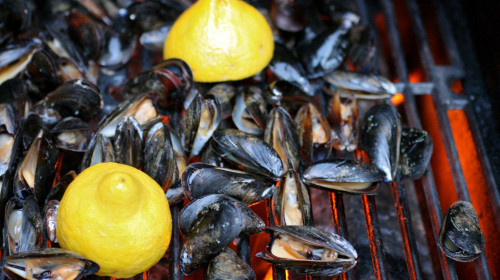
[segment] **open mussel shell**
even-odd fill
[[[205,280],[220,280],[224,279],[243,280],[254,280],[256,276],[255,273],[249,265],[241,259],[238,256],[231,248],[225,247],[219,255],[212,259],[207,268],[205,275]]]
[[[242,171],[218,167],[201,163],[193,163],[186,168],[182,178],[182,183],[186,196],[190,199],[195,199],[210,194],[224,194],[234,198],[246,204],[252,204],[269,198],[274,193],[274,183],[266,178],[246,173]]]
[[[264,229],[272,236],[265,252],[258,253],[257,256],[275,265],[284,269],[292,270],[300,274],[306,274],[314,276],[334,276],[349,270],[356,265],[357,253],[350,243],[341,236],[312,227],[308,226],[269,226]]]
[[[232,104],[232,100],[235,94],[235,87],[227,83],[220,83],[212,87],[206,94],[206,96],[212,96],[220,102],[221,108],[221,114],[223,120],[231,117],[233,108]]]
[[[261,135],[266,125],[268,116],[267,107],[267,102],[261,89],[255,86],[250,86],[242,89],[240,93],[236,97],[235,105],[232,114],[232,119],[237,128],[242,131],[255,135]]]
[[[402,129],[400,151],[400,162],[402,174],[403,177],[413,180],[420,178],[424,173],[428,166],[432,155],[433,147],[432,137],[424,130],[413,128],[405,128]]]
[[[51,133],[53,134],[57,141],[58,147],[62,149],[67,150],[79,152],[84,152],[86,141],[86,134],[90,128],[89,124],[85,122],[79,118],[73,117],[66,117],[60,121],[51,129]]]
[[[396,86],[389,80],[383,76],[372,74],[373,73],[368,74],[336,70],[324,77],[325,80],[336,87],[341,89],[353,91],[356,98],[361,99],[383,99],[392,97],[397,91]]]
[[[10,255],[21,252],[24,252],[36,249],[41,247],[43,227],[42,219],[37,202],[33,196],[29,196],[24,199],[14,197],[9,200],[5,208],[5,223],[4,227],[7,234],[7,242],[8,246],[4,252],[5,254]]]
[[[58,279],[77,280],[86,275],[90,275],[98,271],[100,267],[98,264],[85,258],[79,254],[58,248],[47,248],[25,252],[6,257],[4,268],[10,276],[14,273],[25,279]]]
[[[311,101],[311,97],[309,95],[296,85],[285,80],[278,80],[271,83],[266,91],[269,102],[274,106],[280,106],[286,109],[289,113],[293,115],[294,111],[295,113],[299,107]]]
[[[317,161],[325,160],[330,157],[332,149],[331,148],[332,143],[331,128],[327,120],[312,103],[307,103],[300,108],[295,117],[294,123],[297,128],[297,131],[299,140],[301,155],[308,166]]]
[[[358,115],[358,104],[357,100],[351,96],[349,97],[341,97],[340,90],[336,90],[329,102],[328,109],[328,119],[331,125],[332,131],[332,146],[337,150],[343,151],[344,150],[351,152],[356,149],[358,141],[358,129],[357,125]]]
[[[116,155],[115,154],[115,149],[112,141],[106,136],[100,133],[96,133],[90,142],[84,155],[81,165],[81,170],[96,164],[104,162],[115,162]]]
[[[379,187],[379,182],[383,180],[383,173],[377,169],[374,165],[366,163],[361,163],[349,160],[334,159],[314,164],[307,169],[303,174],[303,178],[306,184],[332,190],[358,194],[372,194],[376,193]]]
[[[179,218],[179,225],[182,232],[188,236],[180,254],[180,268],[183,273],[187,275],[204,266],[214,257],[218,255],[222,250],[240,234],[253,234],[258,233],[265,224],[251,210],[240,202],[225,195],[209,195],[195,200],[182,209]]]
[[[401,131],[402,129],[399,115],[393,106],[386,104],[379,104],[370,108],[363,118],[360,128],[359,142],[361,148],[366,152],[371,163],[384,173],[384,183],[390,183],[394,180],[399,161]]]
[[[276,107],[271,111],[269,120],[264,133],[264,141],[273,147],[275,151],[277,151],[282,161],[284,170],[300,170],[302,163],[302,158],[299,153],[299,141],[296,129],[293,120],[286,110],[281,107]]]
[[[217,130],[213,135],[213,146],[216,152],[224,159],[232,163],[241,165],[245,171],[266,176],[275,180],[279,180],[282,176],[284,172],[283,164],[278,153],[273,148],[258,137],[233,129]]]
[[[0,132],[0,176],[2,176],[6,173],[12,152],[12,148],[14,144],[14,137],[13,135],[6,132]]]
[[[288,171],[285,175],[280,185],[273,195],[272,201],[272,205],[274,220],[275,225],[312,225],[312,206],[310,196],[308,190],[302,182],[296,172]]]
[[[472,204],[465,201],[456,201],[447,211],[443,219],[439,236],[439,240],[438,244],[440,248],[446,256],[454,260],[462,262],[469,262],[477,259],[484,249],[485,241],[483,234],[480,228],[477,214]]]
[[[197,95],[181,119],[181,143],[189,159],[199,154],[214,132],[218,127],[222,119],[220,103],[212,96],[207,96],[207,98],[200,97],[202,95]]]
[[[24,70],[30,61],[33,55],[38,49],[41,43],[39,39],[34,39],[30,40],[20,40],[9,43],[3,46],[0,50],[0,85],[7,80],[13,78]]]

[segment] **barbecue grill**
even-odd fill
[[[313,213],[316,226],[329,228],[349,240],[359,252],[359,262],[353,270],[339,276],[340,279],[475,279],[495,279],[499,277],[500,257],[494,248],[499,242],[500,222],[498,218],[500,197],[497,184],[500,174],[497,168],[499,147],[487,94],[481,77],[462,9],[458,1],[441,1],[383,0],[376,1],[356,0],[354,7],[360,15],[363,23],[375,29],[376,35],[378,72],[396,81],[405,101],[398,108],[407,126],[426,129],[433,136],[434,152],[431,164],[422,178],[414,182],[397,178],[392,185],[383,187],[377,196],[356,196],[311,189],[311,198],[314,202]],[[486,241],[485,250],[474,263],[459,263],[447,258],[437,247],[438,236],[444,212],[456,200],[469,201],[475,206]],[[238,240],[236,245],[240,256],[250,262],[250,257],[258,278],[273,279],[303,279],[303,277],[272,267],[253,257],[254,253],[262,250],[266,237],[260,235],[250,239]],[[180,234],[175,229],[170,249],[169,269],[170,279],[183,279],[178,267],[178,256],[182,241]],[[270,206],[268,202],[253,206],[254,210],[265,216]],[[171,207],[174,217],[179,214],[180,205]],[[310,277],[306,279],[321,279]]]

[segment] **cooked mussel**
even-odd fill
[[[193,163],[186,168],[182,177],[182,183],[186,196],[190,199],[195,199],[210,194],[224,194],[239,200],[246,204],[252,204],[267,199],[273,194],[274,189],[274,183],[264,177],[254,175],[238,170],[218,167],[202,163]]]
[[[364,117],[360,127],[360,147],[366,152],[371,163],[384,173],[384,182],[391,183],[394,179],[398,165],[400,149],[401,125],[399,115],[392,105],[384,104],[379,104],[370,108]]]
[[[400,160],[401,170],[403,177],[414,180],[419,178],[423,175],[429,164],[432,155],[433,147],[432,137],[424,130],[413,128],[405,128],[402,129],[400,151]]]
[[[350,94],[352,91],[356,98],[363,99],[380,99],[389,98],[396,94],[397,90],[394,84],[389,80],[383,76],[372,74],[364,74],[356,72],[350,72],[337,70],[323,77],[325,80],[336,87],[345,90],[340,92],[344,94]]]
[[[359,163],[354,161],[348,160],[335,159],[314,164],[307,169],[303,174],[303,178],[306,183],[309,184],[330,190],[333,190],[359,194],[373,194],[379,189],[379,183],[383,178],[383,173],[377,169],[374,165],[366,163]]]
[[[180,254],[180,268],[183,273],[188,275],[207,264],[212,258],[216,256],[231,242],[240,234],[252,234],[260,232],[260,228],[265,224],[251,210],[240,202],[225,195],[209,195],[193,201],[182,209],[179,218],[179,225],[182,232],[188,236]]]
[[[235,105],[232,114],[232,119],[237,128],[242,131],[248,133],[255,135],[259,135],[263,133],[267,120],[267,103],[261,89],[255,86],[243,88],[240,93],[236,97]]]
[[[60,121],[51,129],[51,133],[53,134],[57,141],[58,147],[61,149],[80,152],[84,151],[85,146],[86,142],[86,133],[90,128],[88,123],[83,121],[79,118],[73,117],[66,117]]]
[[[140,125],[135,118],[129,116],[123,120],[117,125],[115,134],[116,136],[114,143],[115,144],[116,162],[132,166],[136,168],[142,167],[143,157],[143,133],[142,129]]]
[[[278,153],[268,144],[257,137],[234,129],[217,130],[213,135],[213,147],[218,154],[226,160],[235,164],[239,164],[243,167],[245,171],[262,175],[276,180],[280,179],[284,172],[283,164]]]
[[[276,107],[271,111],[269,120],[264,133],[264,141],[273,147],[275,151],[277,151],[283,164],[284,171],[291,170],[299,171],[302,165],[302,159],[299,153],[299,141],[296,129],[293,120],[286,110],[281,107]]]
[[[199,95],[197,95],[181,119],[181,143],[189,159],[199,154],[214,132],[218,127],[222,119],[220,103],[212,96],[208,96],[204,98]]]
[[[302,182],[298,174],[292,171],[288,171],[285,175],[280,185],[273,195],[272,204],[274,223],[277,225],[312,225],[312,206],[308,190]]]
[[[208,266],[205,275],[207,280],[222,280],[226,279],[241,280],[255,280],[255,273],[250,266],[241,259],[238,256],[232,249],[226,247],[219,255],[212,259],[212,260]]]
[[[341,151],[346,150],[351,152],[356,149],[358,140],[358,129],[357,125],[358,115],[358,106],[357,99],[350,97],[341,97],[338,89],[330,99],[328,111],[328,119],[332,128],[332,146],[336,149]]]
[[[314,91],[312,85],[306,77],[305,71],[299,60],[293,52],[289,50],[286,46],[278,43],[276,43],[272,59],[268,67],[279,79],[284,80],[297,85],[308,95],[313,95]]]
[[[7,242],[8,246],[4,252],[5,254],[10,255],[22,252],[33,250],[41,247],[42,241],[43,224],[37,202],[33,196],[28,196],[24,199],[14,197],[9,200],[5,209],[5,230],[7,234]]]
[[[294,123],[297,128],[298,136],[300,147],[300,152],[307,165],[311,165],[312,163],[326,159],[330,156],[332,149],[331,150],[332,141],[331,128],[326,119],[312,103],[307,103],[300,108],[295,117]]]
[[[9,43],[3,46],[0,50],[0,84],[7,80],[13,78],[26,68],[31,59],[33,55],[37,50],[40,46],[41,42],[37,38],[32,40],[20,40]]]
[[[454,260],[462,262],[469,262],[477,259],[484,249],[485,244],[485,240],[479,225],[478,217],[472,204],[465,201],[456,201],[447,211],[443,219],[439,236],[439,240],[438,244],[440,248],[446,256]]]
[[[98,271],[100,268],[98,264],[85,258],[79,254],[58,248],[48,248],[21,253],[6,257],[4,268],[8,273],[16,274],[25,279],[56,279],[77,280],[86,275],[90,275]]]
[[[257,256],[281,268],[292,270],[300,274],[306,274],[314,276],[334,276],[352,269],[356,265],[357,253],[350,243],[341,236],[312,227],[308,226],[269,226],[264,229],[272,236],[265,252],[258,253]]]

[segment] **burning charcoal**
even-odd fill
[[[439,242],[438,244],[440,248],[446,256],[454,260],[462,262],[468,262],[473,261],[479,257],[483,250],[485,245],[485,240],[479,225],[478,217],[472,204],[464,201],[456,201],[447,211],[443,219],[439,237]]]

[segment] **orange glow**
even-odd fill
[[[402,93],[397,93],[391,98],[391,102],[396,106],[401,105],[404,101],[404,97]]]
[[[463,90],[462,81],[460,80],[456,80],[451,84],[450,88],[452,91],[458,94],[463,94]]]
[[[497,249],[500,244],[500,234],[499,227],[496,223],[497,219],[495,211],[491,205],[487,188],[486,183],[483,177],[482,169],[475,146],[472,134],[468,125],[468,121],[464,110],[450,110],[447,112],[451,125],[454,139],[457,146],[460,161],[464,174],[471,199],[471,201],[475,208],[479,218],[480,226],[486,241],[485,250],[492,278],[497,280],[500,275],[499,271],[500,267],[500,253]]]
[[[272,268],[273,267],[269,268],[264,278],[264,280],[273,280],[273,272]]]
[[[424,73],[422,69],[418,69],[411,71],[411,72],[409,76],[409,81],[412,83],[416,83],[425,81]]]

